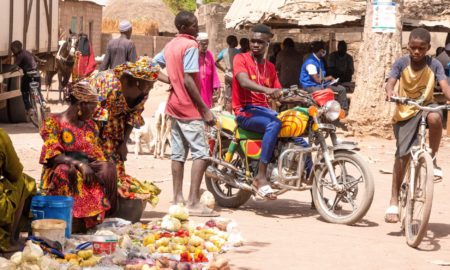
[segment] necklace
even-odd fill
[[[257,62],[255,57],[252,54],[253,59],[255,63],[255,71],[257,78],[257,80],[258,84],[264,86],[264,84],[261,84],[260,77],[259,66]],[[266,77],[266,61],[267,60],[263,59],[264,63],[264,67],[262,77],[263,77],[263,81]]]

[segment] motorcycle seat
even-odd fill
[[[253,140],[262,140],[264,134],[254,132],[246,130],[242,128],[238,127],[236,133],[236,138],[242,140],[248,139]]]

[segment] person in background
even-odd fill
[[[14,64],[19,67],[23,71],[23,75],[21,79],[21,84],[20,84],[22,96],[23,101],[28,115],[32,114],[32,107],[30,99],[30,84],[33,79],[28,73],[31,72],[37,72],[37,60],[35,56],[27,50],[23,49],[23,45],[20,41],[16,40],[11,43],[10,48],[15,58]],[[39,83],[38,91],[40,93],[44,108],[47,108],[44,97],[42,96],[41,89],[41,80],[40,76],[35,76],[34,80]]]
[[[216,67],[220,70],[225,73],[224,77],[225,83],[225,87],[223,97],[224,102],[223,106],[225,111],[231,112],[231,93],[233,73],[233,62],[235,55],[241,52],[237,48],[238,42],[237,37],[233,35],[228,35],[226,41],[229,47],[222,50],[219,54],[216,60]],[[223,59],[225,63],[225,67],[224,69],[220,63]]]
[[[450,87],[446,77],[441,63],[435,59],[427,56],[427,52],[431,49],[431,36],[428,30],[421,28],[417,28],[410,32],[408,46],[409,54],[401,57],[395,61],[389,74],[389,78],[385,88],[386,94],[386,101],[395,95],[412,99],[425,105],[433,105],[434,101],[433,95],[436,82],[439,84],[447,100],[450,100]],[[393,129],[396,140],[397,149],[395,154],[395,158],[392,181],[392,190],[389,205],[385,213],[385,221],[389,223],[395,223],[400,221],[398,201],[399,191],[406,172],[409,165],[410,153],[411,148],[415,145],[418,139],[418,128],[421,121],[422,112],[413,106],[398,104],[393,115]],[[435,178],[442,178],[442,171],[437,164],[436,157],[439,149],[442,136],[442,111],[426,113],[426,119],[429,130],[429,143],[434,165],[434,174]],[[398,93],[393,92],[397,83],[398,87]],[[448,159],[448,152],[443,155]]]
[[[299,77],[302,64],[303,55],[296,50],[294,41],[290,38],[286,38],[283,42],[283,48],[278,55],[276,61],[276,67],[281,85],[285,88],[288,88],[293,85],[299,85]]]
[[[127,62],[136,62],[137,60],[136,48],[134,43],[130,40],[132,32],[132,24],[126,20],[122,20],[119,25],[120,37],[115,39],[110,40],[107,46],[106,53],[102,63],[100,67],[100,72],[109,69],[113,69],[117,66],[123,64]]]
[[[19,250],[18,240],[20,231],[19,222],[21,219],[25,220],[29,218],[29,209],[31,198],[36,192],[36,185],[35,180],[23,172],[23,166],[19,159],[9,136],[4,130],[0,128],[0,252],[13,252]]]
[[[40,162],[43,166],[42,179],[40,189],[44,195],[72,196],[74,200],[73,214],[75,230],[84,231],[102,222],[106,215],[107,211],[115,211],[117,199],[117,175],[115,166],[112,162],[108,162],[103,153],[97,125],[92,118],[98,102],[98,96],[87,81],[81,81],[75,84],[69,84],[65,89],[65,97],[70,105],[64,112],[50,115],[45,121],[40,133],[44,143],[41,150]]]
[[[270,57],[269,56],[269,61],[273,64],[275,65],[276,63],[277,57],[280,51],[282,50],[281,45],[280,43],[275,43],[272,48],[272,53]]]
[[[437,49],[436,47],[435,57],[439,56],[441,53],[445,51],[445,47],[438,47]]]
[[[214,58],[212,54],[208,49],[209,42],[207,33],[202,32],[197,35],[197,40],[199,44],[199,70],[200,88],[200,92],[204,102],[209,108],[213,108],[213,93],[219,90],[221,85],[214,61]]]
[[[126,145],[133,128],[139,128],[145,124],[142,115],[144,109],[144,105],[148,98],[149,93],[153,86],[159,75],[159,66],[147,57],[143,57],[135,62],[128,62],[120,65],[111,70],[103,71],[93,75],[89,78],[91,86],[99,92],[99,101],[93,117],[99,128],[99,136],[101,141],[101,145],[105,156],[108,161],[112,161],[116,166],[118,178],[118,192],[121,198],[146,200],[154,206],[158,203],[159,188],[149,181],[141,181],[125,173],[125,162],[127,159],[128,150]]]
[[[322,41],[317,41],[312,43],[311,48],[312,52],[310,56],[306,59],[302,66],[300,76],[300,83],[304,90],[310,93],[328,88],[330,88],[337,93],[337,100],[340,104],[343,110],[348,114],[348,101],[346,95],[346,91],[345,87],[341,86],[330,86],[329,84],[336,79],[332,76],[327,76],[325,68],[325,63],[324,59],[327,53],[325,49],[325,43]]]
[[[270,186],[267,180],[267,166],[270,161],[277,142],[279,132],[282,126],[281,122],[277,117],[277,113],[269,108],[267,96],[275,98],[280,97],[282,93],[281,88],[274,65],[265,58],[265,54],[268,48],[270,41],[273,36],[271,30],[267,25],[259,24],[252,28],[250,43],[250,52],[238,54],[234,59],[233,96],[232,103],[237,122],[240,127],[253,132],[263,133],[261,155],[258,166],[258,172],[254,179],[252,186],[256,194],[264,199],[276,200],[276,196],[273,190]]]
[[[76,53],[75,61],[72,74],[72,81],[77,81],[87,77],[91,75],[95,70],[97,66],[94,53],[93,48],[86,34],[80,34],[80,36]]]
[[[190,149],[193,161],[191,171],[189,196],[186,203],[189,210],[189,214],[193,216],[218,216],[217,212],[200,203],[200,186],[209,160],[209,150],[205,134],[205,124],[214,125],[215,121],[213,114],[203,100],[200,94],[198,77],[199,69],[199,52],[196,37],[198,33],[198,20],[192,12],[182,11],[176,15],[175,25],[180,33],[164,47],[163,51],[156,55],[154,59],[163,67],[167,67],[168,77],[166,83],[170,83],[172,87],[167,103],[165,113],[172,117],[172,154],[173,198],[173,204],[185,203],[183,191],[184,166]]]
[[[335,78],[339,78],[339,83],[352,82],[352,77],[354,73],[354,64],[353,57],[347,53],[347,45],[345,41],[342,40],[338,42],[338,49],[334,52],[329,55],[328,66],[328,73]]]
[[[447,44],[443,51],[438,55],[436,57],[437,60],[443,65],[445,72],[447,76],[450,76],[450,66],[449,68],[450,60],[450,43],[448,44]]]
[[[250,49],[250,42],[248,38],[242,38],[239,40],[240,50],[239,48],[240,52],[241,53],[245,53],[249,51]]]

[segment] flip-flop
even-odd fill
[[[392,205],[388,207],[385,213],[385,222],[388,223],[395,223],[399,222],[399,210],[398,206]],[[396,215],[396,221],[391,220],[393,219],[388,218],[389,215],[393,215],[392,216]]]
[[[259,189],[253,185],[252,186],[253,191],[260,197],[263,199],[270,200],[274,200],[278,199],[270,196],[272,195],[275,195],[275,193],[273,189],[268,185],[266,184],[259,188]]]
[[[205,207],[200,211],[197,211],[189,209],[189,214],[190,216],[205,217],[216,217],[220,216],[220,214],[212,209]]]

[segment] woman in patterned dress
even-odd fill
[[[128,62],[118,66],[114,69],[100,72],[90,78],[90,84],[99,92],[100,100],[94,118],[99,126],[101,143],[106,158],[116,164],[118,176],[118,193],[122,198],[131,199],[139,199],[148,201],[154,206],[159,201],[157,196],[160,192],[160,189],[150,182],[138,180],[125,173],[124,161],[126,161],[127,153],[127,148],[126,144],[133,128],[144,125],[144,120],[141,115],[144,109],[144,105],[153,86],[155,80],[157,80],[159,73],[159,66],[146,57],[142,57],[136,63]]]
[[[73,85],[68,85],[66,96],[70,104],[67,110],[61,113],[50,115],[46,120],[41,130],[41,135],[44,141],[40,158],[40,162],[43,166],[41,189],[45,195],[57,195],[70,196],[74,198],[73,216],[75,224],[80,224],[82,229],[92,227],[102,222],[107,211],[114,211],[117,198],[117,175],[115,166],[105,158],[100,144],[98,127],[92,119],[99,98],[87,81],[82,81]]]

